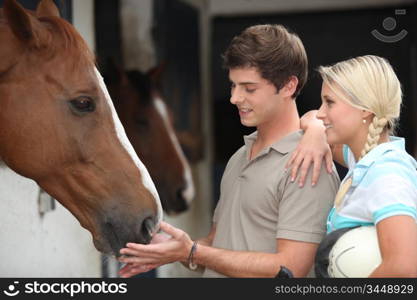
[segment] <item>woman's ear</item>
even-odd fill
[[[374,117],[374,113],[371,112],[366,110],[362,110],[362,119],[366,119],[372,121],[373,117]]]

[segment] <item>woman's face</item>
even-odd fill
[[[332,85],[332,90],[327,82],[323,82],[321,94],[322,104],[317,114],[317,118],[323,121],[326,128],[327,139],[329,144],[355,144],[354,140],[361,136],[360,132],[366,129],[363,122],[363,111],[351,105],[332,91],[337,90],[338,92],[343,93],[338,86]]]

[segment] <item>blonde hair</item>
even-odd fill
[[[330,66],[321,66],[318,70],[324,82],[328,83],[330,88],[339,96],[348,103],[354,107],[374,113],[373,119],[369,126],[367,140],[361,154],[361,158],[378,145],[381,133],[387,129],[391,134],[394,130],[400,115],[402,96],[401,85],[392,67],[386,59],[376,56],[368,55],[354,58],[340,62]],[[334,88],[335,84],[344,94]]]

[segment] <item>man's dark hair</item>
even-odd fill
[[[228,69],[254,67],[259,71],[262,77],[276,86],[277,92],[287,83],[291,76],[296,76],[298,79],[298,85],[293,95],[293,99],[297,97],[304,86],[306,82],[308,73],[308,62],[306,53],[303,45],[299,37],[295,34],[290,32],[282,25],[268,25],[252,26],[246,29],[240,34],[233,38],[229,46],[223,55],[224,67]]]

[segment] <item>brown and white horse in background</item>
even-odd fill
[[[109,60],[104,76],[106,84],[126,133],[136,152],[146,166],[156,186],[165,212],[172,215],[186,211],[189,207],[195,195],[195,189],[190,166],[182,150],[171,120],[171,114],[164,100],[159,88],[159,78],[164,68],[163,64],[145,73],[135,70],[131,70],[126,72]]]

